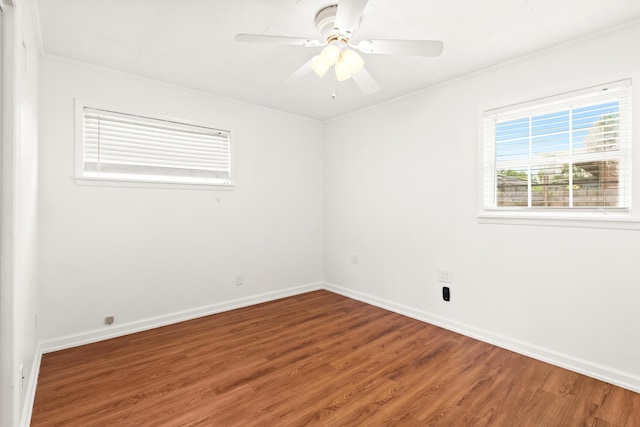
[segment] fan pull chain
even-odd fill
[[[333,77],[333,87],[331,97],[332,99],[336,99],[337,93],[336,95],[337,78],[335,72],[332,73]]]

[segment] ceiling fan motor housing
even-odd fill
[[[320,10],[317,14],[315,20],[317,30],[322,40],[326,40],[329,43],[336,41],[347,43],[351,34],[339,34],[335,26],[335,21],[338,5],[332,5]]]

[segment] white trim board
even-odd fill
[[[626,372],[561,353],[529,343],[500,335],[462,323],[374,296],[328,283],[324,284],[324,289],[334,293],[372,305],[464,335],[520,354],[575,372],[639,393],[640,393],[640,377]]]
[[[69,335],[40,342],[42,353],[47,353],[109,339],[156,328],[214,314],[284,298],[322,289],[324,284],[318,283],[310,284],[251,296],[169,314],[127,323],[120,325],[107,327],[77,334]]]
[[[42,356],[41,346],[38,345],[35,352],[30,375],[29,382],[26,389],[24,403],[21,409],[20,424],[21,427],[26,427],[30,426],[37,385],[41,362]]]

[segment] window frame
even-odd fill
[[[627,186],[629,201],[627,207],[498,207],[488,203],[488,199],[495,199],[496,184],[495,177],[495,143],[487,150],[485,135],[485,120],[488,114],[506,111],[515,111],[558,101],[571,99],[578,95],[596,91],[606,87],[627,87],[629,126],[632,127],[633,88],[631,78],[624,78],[612,82],[549,95],[529,100],[509,103],[497,108],[483,108],[478,111],[478,174],[477,197],[478,209],[477,218],[480,223],[499,224],[540,225],[572,227],[640,229],[640,219],[634,213],[632,207],[633,197],[638,194],[633,183],[633,169],[637,167],[637,159],[634,159],[634,138],[633,129],[629,129],[628,145],[625,149],[628,153],[621,158],[629,165],[623,185]],[[488,172],[486,155],[491,156],[492,173]],[[488,185],[491,189],[491,194],[487,194]]]
[[[206,123],[137,110],[83,99],[75,98],[74,127],[74,181],[77,185],[88,186],[131,187],[177,189],[194,189],[216,191],[232,191],[236,188],[235,149],[235,132],[230,126],[216,126]],[[229,134],[229,154],[230,168],[229,183],[187,182],[170,178],[158,180],[130,177],[112,177],[86,176],[84,172],[84,108],[112,111],[116,113],[143,117],[158,120],[213,129],[222,130]]]

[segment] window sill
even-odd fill
[[[478,215],[478,222],[482,224],[495,224],[516,225],[539,226],[574,227],[583,228],[618,229],[631,230],[640,230],[640,219],[631,216],[627,211],[606,213],[601,211],[552,213],[546,212],[486,211],[481,211]]]
[[[75,177],[74,180],[77,185],[84,186],[122,187],[142,188],[165,189],[201,190],[214,191],[231,191],[235,190],[235,184],[221,184],[199,183],[191,183],[164,181],[155,181],[133,180],[106,178],[97,178]]]

